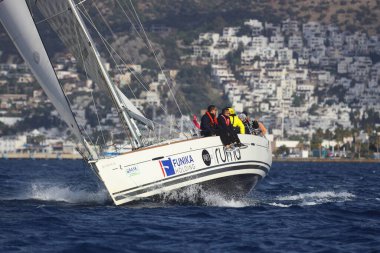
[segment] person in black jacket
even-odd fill
[[[205,137],[216,135],[217,135],[218,122],[216,117],[217,109],[215,105],[209,105],[208,108],[207,112],[202,116],[201,121],[201,126],[200,124],[201,130],[201,135]]]
[[[218,123],[219,131],[218,131],[221,138],[221,140],[223,144],[229,150],[233,149],[234,146],[241,148],[243,148],[247,147],[247,146],[241,143],[239,138],[235,132],[232,125],[230,121],[230,112],[229,108],[224,108],[218,118]]]

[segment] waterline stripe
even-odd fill
[[[250,163],[248,164],[255,163],[262,164],[267,166],[267,168],[265,168],[265,173],[267,174],[269,171],[270,165],[264,162],[259,161],[249,160],[250,161],[233,162],[235,163],[225,164],[221,164],[204,168],[199,170],[193,171],[192,171],[167,178],[162,179],[157,181],[145,184],[127,189],[112,193],[112,195],[114,195],[128,191],[130,191],[136,189],[154,184],[157,184],[162,182],[169,181],[175,178],[182,177],[191,174],[196,174],[202,171],[220,167],[231,166],[227,168],[229,168],[236,167],[233,165],[244,164]]]
[[[162,180],[135,187],[121,191],[113,193],[111,194],[114,195],[124,193],[128,194],[138,192],[144,192],[154,185],[155,188],[157,185],[164,186],[168,186],[172,185],[189,180],[190,179],[194,179],[203,177],[224,172],[245,169],[249,169],[253,167],[251,166],[255,166],[254,170],[255,169],[263,170],[266,175],[269,171],[266,167],[259,165],[251,165],[253,164],[248,165],[245,163],[249,163],[248,162],[244,162],[246,165],[237,166],[231,167],[224,167],[219,169],[213,170],[209,170],[212,168],[219,167],[221,166],[215,166],[201,170],[200,171],[204,171],[206,172],[199,173],[199,171],[189,173],[186,173],[178,176],[186,176],[179,179],[173,180]],[[137,190],[139,189],[137,188],[143,188],[144,186],[144,189]],[[136,194],[131,195],[132,196]]]
[[[252,168],[252,165],[243,165],[233,169],[229,168],[222,168],[217,170],[209,171],[195,175],[191,176],[187,176],[187,177],[168,182],[160,184],[160,188],[166,187],[177,184],[187,181],[196,179],[204,177],[215,174],[226,172],[233,170],[240,170]],[[132,197],[151,191],[157,190],[158,185],[154,186],[153,186],[143,189],[125,193],[115,197],[115,200],[119,200],[123,199],[127,197]],[[260,170],[265,171],[265,169],[262,169],[259,165],[256,169]],[[262,176],[260,174],[256,174],[261,180]],[[201,182],[197,184],[204,183],[205,182]],[[214,178],[217,179],[221,179],[219,178]],[[211,181],[215,179],[210,180]],[[225,176],[228,177],[230,176]]]

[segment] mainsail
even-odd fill
[[[137,147],[141,145],[138,134],[138,130],[133,122],[132,118],[152,128],[154,124],[142,114],[121,92],[111,81],[100,59],[100,56],[86,27],[74,1],[72,0],[37,0],[36,5],[65,45],[73,54],[79,65],[97,85],[108,92],[119,112],[119,116],[122,122],[126,123],[127,127],[131,132],[136,143],[134,143]]]
[[[67,124],[80,143],[81,143],[87,148],[87,152],[82,154],[88,157],[96,158],[96,154],[91,149],[82,135],[68,102],[58,81],[56,75],[49,59],[25,1],[23,0],[2,0],[0,3],[0,18],[1,22],[25,61],[29,66],[34,75],[62,118]]]

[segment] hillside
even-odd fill
[[[198,26],[210,25],[217,19],[223,19],[226,23],[230,24],[236,23],[248,17],[262,19],[262,21],[269,21],[274,22],[287,19],[295,19],[302,22],[313,21],[318,21],[325,24],[335,23],[344,30],[346,29],[363,30],[373,33],[380,31],[380,0],[307,0],[303,1],[291,0],[270,0],[266,1],[258,0],[253,1],[243,0],[230,1],[216,0],[212,1],[190,0],[171,1],[167,0],[159,0],[155,1],[147,0],[138,0],[136,6],[145,21],[160,21],[171,27],[176,27],[186,29],[197,29]],[[97,1],[100,6],[105,10],[116,6],[102,4]],[[218,29],[222,24],[215,22],[211,28]]]
[[[306,0],[302,1],[292,0],[270,0],[266,1],[260,0],[238,0],[230,1],[216,0],[212,1],[192,0],[180,0],[176,1],[162,0],[140,0],[134,2],[134,6],[145,26],[158,25],[164,25],[171,28],[175,31],[172,35],[188,44],[194,40],[202,32],[210,31],[221,32],[223,27],[243,24],[243,20],[253,18],[269,22],[278,23],[287,19],[294,19],[304,23],[308,21],[318,21],[324,24],[336,23],[342,30],[356,31],[360,30],[371,34],[380,33],[380,0]],[[107,26],[99,21],[100,29],[105,33],[109,32],[108,25],[117,33],[121,32],[125,34],[126,30],[130,29],[130,24],[126,18],[125,13],[137,24],[137,20],[132,18],[133,9],[127,0],[98,0],[91,2],[85,2],[84,6],[88,9],[92,16],[100,16],[94,6],[96,5],[107,21]],[[14,51],[1,25],[0,28],[0,51]],[[48,26],[42,25],[43,29]]]
[[[250,18],[254,18],[264,21],[276,23],[288,19],[294,19],[304,23],[308,21],[318,21],[324,24],[335,23],[343,30],[360,30],[368,32],[369,34],[380,33],[380,0],[306,0],[302,1],[292,0],[269,0],[265,1],[261,0],[237,0],[231,1],[215,0],[211,1],[193,0],[180,0],[176,1],[164,0],[141,0],[134,1],[134,5],[143,23],[148,26],[152,24],[158,24],[177,29],[178,34],[188,39],[189,41],[196,37],[200,32],[209,31],[215,31],[220,32],[223,27],[231,25],[241,24],[243,20]],[[129,14],[133,13],[133,9],[127,0],[97,0],[91,3],[85,1],[84,5],[91,13],[96,15],[97,11],[93,8],[95,4],[105,17],[109,24],[116,32],[121,31],[125,32],[125,29],[129,29],[130,25],[126,19],[125,12]],[[3,29],[0,25],[0,41],[4,43],[4,38],[5,34]],[[107,31],[107,27],[103,25],[102,30]],[[3,43],[0,50],[4,50]]]
[[[250,114],[260,117],[281,135],[303,136],[305,140],[317,129],[349,128],[364,129],[370,133],[379,120],[378,105],[380,94],[377,89],[380,78],[380,48],[376,39],[366,35],[380,34],[380,1],[317,1],[302,1],[288,0],[258,1],[238,0],[234,1],[166,0],[135,0],[132,6],[128,0],[95,0],[81,2],[90,15],[93,22],[85,21],[96,42],[101,55],[110,63],[111,74],[120,85],[128,97],[154,102],[170,113],[177,113],[176,105],[171,97],[167,87],[163,85],[163,76],[159,75],[161,66],[169,72],[175,95],[185,114],[192,112],[198,113],[212,102],[219,107],[232,105],[240,111],[247,110]],[[45,22],[38,22],[45,18],[38,16],[38,11],[32,10],[38,27],[53,62],[60,57],[58,53],[67,51]],[[0,63],[22,63],[21,59],[0,25]],[[1,93],[25,93],[24,84],[14,80],[23,71],[18,69],[9,75],[5,73]],[[323,24],[337,24],[341,31],[318,34],[317,39],[310,40],[312,31],[306,27],[302,30],[299,26],[309,21],[316,21]],[[124,63],[141,64],[141,78],[131,75],[125,75]],[[6,101],[9,115],[26,116],[34,113],[16,107],[16,103]],[[297,36],[292,37],[285,27],[280,27],[281,22],[288,19],[298,21]],[[84,112],[90,127],[96,126],[97,120],[94,112],[78,107],[78,112]],[[241,25],[248,19],[252,19],[264,29],[257,32]],[[74,77],[63,85],[71,92],[76,87],[85,84]],[[85,75],[69,60],[63,70],[79,73],[79,78],[85,79]],[[272,42],[271,27],[263,22],[273,23],[280,35]],[[42,112],[51,111],[37,95],[35,100]],[[86,101],[86,91],[80,91],[72,95],[73,99]],[[204,32],[222,33],[224,27],[226,35],[209,38],[209,34],[198,36]],[[145,108],[149,117],[163,114],[149,108]],[[25,120],[23,129],[30,129],[34,121]],[[108,42],[103,44],[97,35],[97,29]],[[143,30],[139,26],[140,20],[151,41],[147,41]],[[286,123],[281,133],[280,122]],[[156,96],[147,96],[148,89]],[[27,109],[32,108],[33,104],[25,104]],[[154,63],[157,56],[161,65]],[[87,106],[83,101],[75,104]],[[233,26],[243,26],[240,31]],[[368,34],[359,33],[353,34],[357,30]],[[36,109],[36,118],[41,114]],[[253,41],[247,41],[247,34]],[[237,37],[239,44],[233,42]],[[220,66],[213,64],[221,61]],[[104,117],[107,108],[103,108]],[[138,28],[133,28],[130,21]],[[298,113],[295,118],[293,111]]]
[[[203,32],[221,32],[224,27],[230,26],[241,25],[244,20],[253,18],[263,21],[277,23],[287,19],[294,19],[304,23],[308,21],[318,21],[325,24],[335,23],[343,30],[353,31],[358,30],[366,31],[370,34],[380,33],[380,0],[359,1],[355,0],[307,0],[303,1],[289,0],[272,0],[268,1],[256,0],[240,0],[230,1],[216,0],[212,1],[188,0],[171,1],[167,0],[143,0],[135,1],[132,7],[127,0],[97,0],[83,3],[94,19],[99,30],[108,37],[109,41],[115,46],[124,58],[132,59],[134,63],[139,63],[148,68],[157,68],[158,66],[154,64],[152,54],[135,34],[131,33],[131,26],[125,14],[137,25],[138,21],[133,15],[135,7],[144,26],[148,30],[153,26],[164,26],[170,28],[170,32],[163,35],[152,33],[148,35],[153,42],[154,48],[162,53],[158,54],[161,61],[166,68],[178,68],[182,71],[186,66],[180,65],[180,57],[189,53],[190,47],[187,47]],[[201,75],[202,83],[206,83],[205,87],[200,87],[200,80],[190,80],[191,76],[182,73],[187,84],[194,89],[186,90],[186,84],[182,86],[184,93],[194,93],[194,97],[202,91],[202,96],[208,95],[209,99],[217,97],[218,92],[212,84],[209,74],[201,70],[195,70]],[[3,51],[2,62],[9,60],[6,54],[16,54],[16,51],[0,26],[0,51]],[[45,42],[49,53],[61,51],[63,47],[60,43]],[[43,36],[55,41],[47,25],[43,23],[39,27]],[[204,107],[196,98],[191,106],[197,110]],[[95,4],[107,22],[105,23],[95,7]],[[204,94],[204,91],[212,91],[211,94]],[[113,36],[109,28],[118,35]],[[103,47],[100,52],[107,52]]]

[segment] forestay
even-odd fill
[[[49,98],[51,102],[55,107],[62,118],[68,125],[73,134],[77,137],[78,141],[84,145],[91,154],[90,148],[82,136],[81,132],[73,115],[71,109],[59,83],[39,35],[25,1],[21,0],[5,0],[0,2],[0,20],[20,53],[29,66],[34,75]],[[90,153],[84,153],[87,158]],[[94,158],[95,154],[93,152],[92,157]]]
[[[96,84],[104,90],[109,92],[111,98],[115,99],[111,93],[109,85],[110,81],[108,75],[102,71],[103,67],[99,61],[99,55],[92,41],[86,28],[82,27],[75,16],[70,4],[75,4],[75,2],[71,0],[37,0],[36,4],[38,8],[65,45],[73,54],[79,65],[89,76]],[[122,94],[114,85],[111,89],[115,89],[115,92],[129,115],[131,117],[145,124],[151,128],[153,127],[152,121],[146,118],[132,103],[129,99]]]

